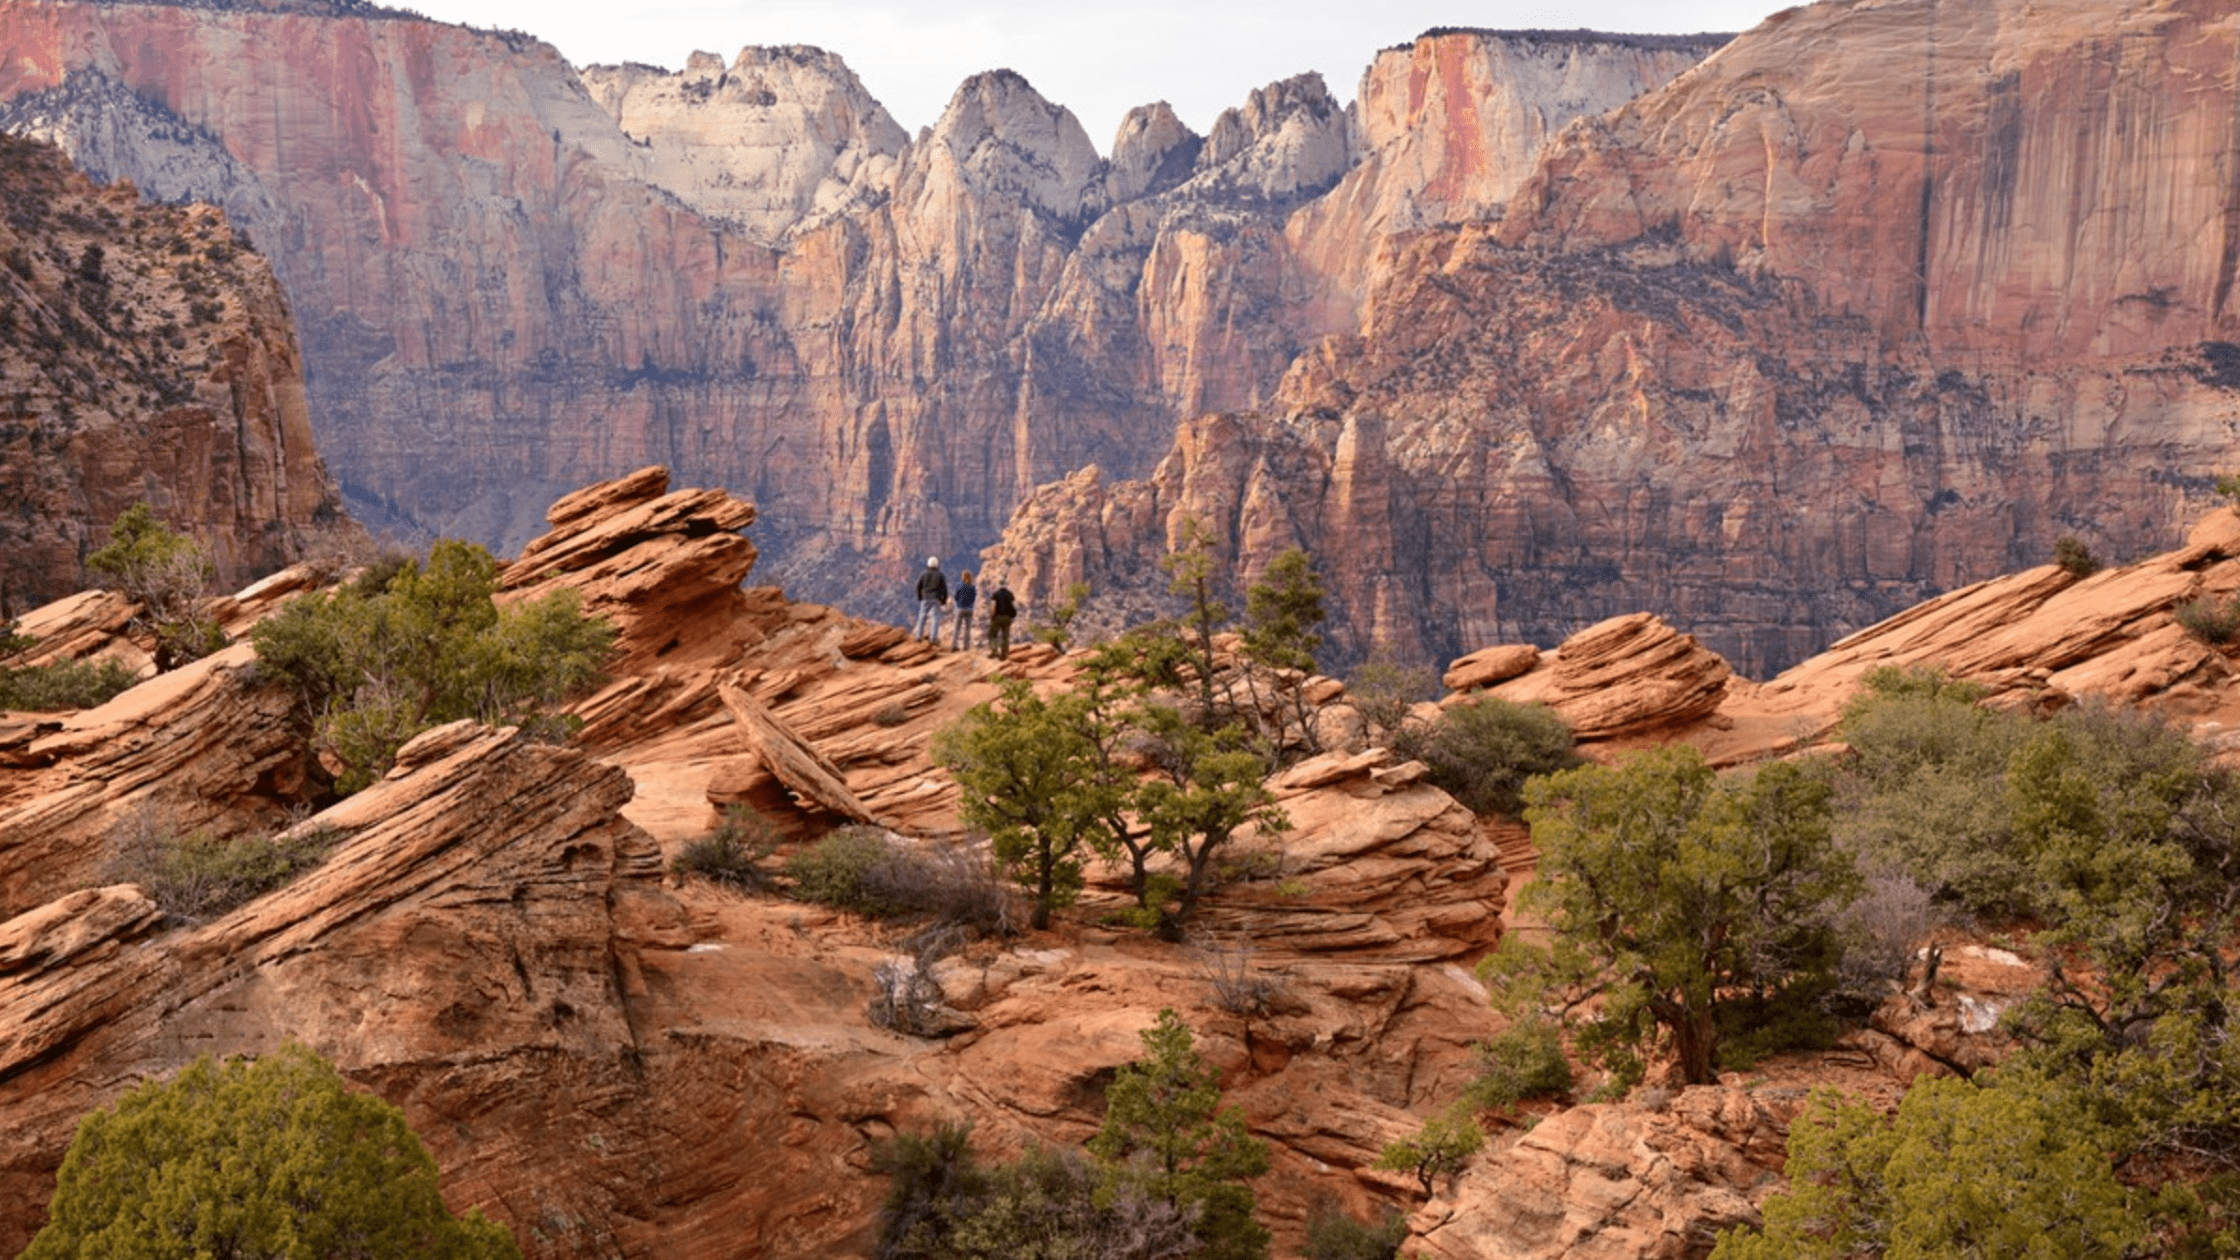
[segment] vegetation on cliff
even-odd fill
[[[317,752],[335,764],[335,788],[346,795],[378,779],[414,734],[468,717],[495,725],[519,725],[532,734],[563,734],[567,724],[546,711],[594,684],[613,645],[615,630],[601,619],[583,616],[577,593],[563,588],[533,601],[496,605],[498,563],[480,546],[448,540],[437,543],[424,560],[393,558],[336,590],[297,598],[252,631],[262,670],[295,693],[297,718],[313,735]]]
[[[1721,779],[1691,747],[1637,753],[1614,766],[1584,766],[1527,784],[1528,816],[1540,854],[1538,875],[1519,903],[1548,922],[1553,942],[1545,948],[1512,933],[1483,971],[1511,1010],[1595,1011],[1574,1023],[1574,1047],[1626,1086],[1642,1078],[1651,1049],[1669,1052],[1686,1083],[1713,1082],[1723,1054],[1761,1052],[1808,1039],[1823,1022],[1821,1001],[1832,989],[1842,946],[1830,917],[1856,897],[1861,884],[1851,855],[1831,841],[1827,782],[1795,765],[1775,762],[1743,778]]]
[[[506,1228],[473,1210],[454,1218],[439,1196],[437,1164],[407,1125],[401,1110],[371,1095],[353,1091],[329,1063],[294,1043],[260,1059],[198,1060],[169,1080],[148,1082],[82,1122],[62,1165],[47,1224],[24,1254],[26,1260],[61,1260],[94,1254],[121,1260],[179,1260],[199,1256],[410,1256],[444,1260],[519,1260],[520,1252]]]
[[[1107,1092],[1104,1122],[1083,1152],[1031,1151],[1013,1163],[984,1170],[972,1156],[969,1125],[943,1125],[926,1134],[901,1134],[880,1151],[877,1164],[892,1178],[876,1253],[880,1260],[961,1260],[1089,1257],[1140,1260],[1193,1257],[1203,1260],[1264,1260],[1271,1235],[1254,1218],[1255,1195],[1248,1182],[1268,1170],[1267,1144],[1249,1136],[1239,1113],[1220,1107],[1220,1074],[1203,1060],[1188,1026],[1169,1008],[1140,1033],[1144,1056],[1120,1069]]]

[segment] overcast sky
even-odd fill
[[[839,53],[889,111],[911,132],[934,121],[958,84],[973,72],[1002,67],[1024,74],[1045,96],[1072,109],[1101,151],[1107,151],[1123,112],[1135,105],[1164,98],[1195,129],[1204,132],[1221,109],[1241,103],[1250,88],[1309,69],[1319,70],[1340,101],[1352,100],[1362,71],[1378,49],[1406,42],[1433,25],[1677,33],[1745,30],[1785,4],[1780,0],[1136,0],[776,0],[721,2],[658,0],[635,10],[579,0],[407,0],[437,20],[527,31],[553,44],[575,65],[630,60],[679,69],[692,50],[714,51],[729,61],[743,45],[807,43]]]

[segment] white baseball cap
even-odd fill
[[[938,557],[929,557],[926,562],[928,567],[938,567]]]

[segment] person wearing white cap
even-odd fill
[[[916,586],[916,594],[919,605],[918,616],[912,632],[913,636],[932,642],[939,646],[942,619],[949,593],[947,581],[940,569],[938,557],[929,557]]]

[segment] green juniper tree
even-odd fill
[[[1893,1119],[1832,1092],[1821,1094],[1789,1131],[1787,1172],[1791,1188],[1767,1201],[1761,1230],[1732,1230],[1719,1241],[1713,1260],[1848,1260],[1853,1257],[1980,1257],[1984,1260],[2121,1260],[2149,1239],[2149,1218],[2139,1195],[2119,1183],[2102,1133],[2039,1080],[2004,1074],[1989,1087],[1957,1079],[1921,1079],[1910,1089]]]
[[[960,814],[966,824],[988,834],[997,862],[1034,896],[1032,926],[1047,929],[1053,909],[1072,903],[1082,886],[1084,849],[1100,840],[1101,799],[1093,766],[1097,753],[1084,729],[1092,718],[1079,698],[1044,699],[1027,681],[1006,681],[999,701],[978,706],[934,739],[934,757],[952,773],[960,787]]]
[[[124,595],[142,607],[135,621],[154,637],[156,670],[166,672],[224,646],[224,635],[203,607],[215,568],[206,549],[193,538],[170,529],[143,501],[127,509],[111,527],[109,543],[86,558],[87,570],[110,579]]]
[[[1550,1005],[1568,1013],[1599,997],[1596,1018],[1576,1025],[1576,1048],[1610,1067],[1619,1082],[1638,1080],[1646,1050],[1665,1048],[1688,1083],[1713,1082],[1724,1041],[1746,1028],[1763,1038],[1797,1036],[1816,1023],[1816,1000],[1833,984],[1840,947],[1829,916],[1856,896],[1861,882],[1850,855],[1830,841],[1827,783],[1792,763],[1773,763],[1745,779],[1722,782],[1693,748],[1643,751],[1612,767],[1586,766],[1531,782],[1525,794],[1540,867],[1519,904],[1545,918],[1554,941],[1545,949],[1510,934],[1483,968],[1501,1001],[1517,1012]]]
[[[1151,1198],[1196,1213],[1196,1230],[1205,1260],[1263,1260],[1271,1235],[1254,1218],[1255,1196],[1248,1182],[1268,1170],[1267,1144],[1249,1136],[1240,1113],[1220,1108],[1219,1074],[1197,1052],[1190,1029],[1171,1008],[1162,1010],[1155,1024],[1141,1033],[1145,1057],[1122,1067],[1106,1094],[1106,1114],[1098,1134],[1087,1144],[1090,1152],[1102,1161],[1115,1185],[1133,1187]]]
[[[211,1257],[323,1260],[328,1257],[427,1257],[431,1260],[518,1260],[520,1253],[507,1229],[473,1211],[455,1219],[438,1194],[437,1166],[394,1105],[349,1089],[339,1072],[310,1051],[293,1044],[256,1061],[200,1059],[170,1080],[148,1082],[82,1122],[63,1161],[46,1223],[24,1254],[25,1260],[200,1260]]]
[[[303,596],[259,623],[252,632],[261,667],[271,679],[295,692],[298,721],[313,731],[319,748],[341,764],[337,790],[351,793],[381,777],[403,744],[426,729],[464,718],[521,726],[535,734],[556,734],[563,727],[545,711],[594,684],[613,646],[614,630],[603,620],[582,615],[577,593],[569,589],[501,608],[494,601],[500,567],[485,549],[448,539],[436,544],[425,560],[381,568],[333,592]]]

